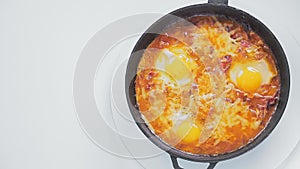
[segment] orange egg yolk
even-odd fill
[[[188,143],[196,141],[199,139],[201,131],[199,127],[195,124],[194,123],[189,121],[186,121],[184,122],[178,127],[177,134],[182,140],[183,141]]]
[[[260,72],[256,69],[250,66],[246,67],[244,67],[240,72],[237,77],[236,82],[237,80],[237,86],[244,91],[248,92],[252,92],[258,89],[260,86],[262,82],[262,76]]]
[[[169,63],[171,64],[166,64],[165,68],[166,72],[172,75],[176,80],[180,80],[190,76],[191,72],[184,62],[182,62],[179,58],[175,57],[174,59],[173,57],[173,62]]]

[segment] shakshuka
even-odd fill
[[[145,50],[137,68],[137,74],[135,82],[135,88],[137,104],[144,120],[153,133],[166,143],[182,151],[194,154],[209,155],[216,155],[231,152],[245,146],[258,136],[268,123],[277,106],[280,83],[279,75],[272,52],[257,33],[232,19],[222,16],[193,16],[186,20],[180,21],[169,26],[158,35]]]

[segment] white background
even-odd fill
[[[96,32],[110,23],[125,16],[144,13],[167,13],[175,9],[191,4],[207,2],[200,0],[131,0],[123,1],[111,0],[107,1],[97,0],[76,1],[72,0],[54,0],[50,1],[38,0],[19,1],[15,0],[0,0],[0,116],[0,169],[69,169],[93,169],[106,168],[111,169],[128,168],[142,168],[136,161],[120,158],[107,153],[95,146],[86,136],[79,124],[75,111],[73,102],[72,87],[73,74],[77,59],[86,43]],[[300,128],[294,128],[294,130],[284,131],[282,126],[287,125],[293,117],[300,117],[294,114],[298,111],[300,83],[300,64],[299,49],[300,35],[299,31],[300,1],[294,0],[254,0],[250,1],[242,0],[231,0],[229,4],[246,11],[258,18],[270,28],[282,44],[286,52],[290,65],[292,76],[292,85],[291,98],[285,115],[279,125],[271,136],[286,132],[296,136]],[[169,160],[159,161],[159,162],[171,167]],[[296,165],[295,161],[289,163],[291,169]],[[299,159],[300,153],[295,152],[295,156]],[[280,143],[285,144],[283,137]],[[276,148],[274,151],[269,153],[276,153]],[[274,162],[280,164],[280,160]],[[300,126],[289,123],[296,127]],[[226,165],[230,165],[229,161]]]

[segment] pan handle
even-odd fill
[[[219,4],[229,5],[228,4],[228,0],[208,0],[208,3]]]
[[[171,157],[170,155],[173,166],[174,169],[184,169],[180,167],[178,163],[177,157],[175,157],[171,155]],[[207,169],[214,169],[215,165],[216,167],[217,162],[213,162],[211,163],[210,163]]]

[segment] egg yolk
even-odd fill
[[[195,124],[194,123],[189,121],[186,121],[184,122],[178,127],[177,134],[182,140],[183,141],[188,143],[193,142],[199,139],[201,131],[199,127]]]
[[[166,72],[172,75],[175,79],[179,80],[183,79],[187,76],[191,74],[191,72],[187,66],[179,59],[176,56],[173,61],[174,62],[172,62],[168,64],[166,64],[165,68]]]
[[[175,79],[181,84],[186,84],[190,82],[192,77],[192,70],[198,67],[194,60],[190,58],[188,54],[183,50],[178,48],[171,48],[169,49],[164,49],[159,55],[156,61],[156,63],[155,67],[165,71]]]
[[[258,89],[260,86],[262,82],[262,76],[260,72],[256,69],[250,66],[243,68],[238,75],[236,80],[237,84],[238,87],[244,91],[248,92],[252,92]]]

